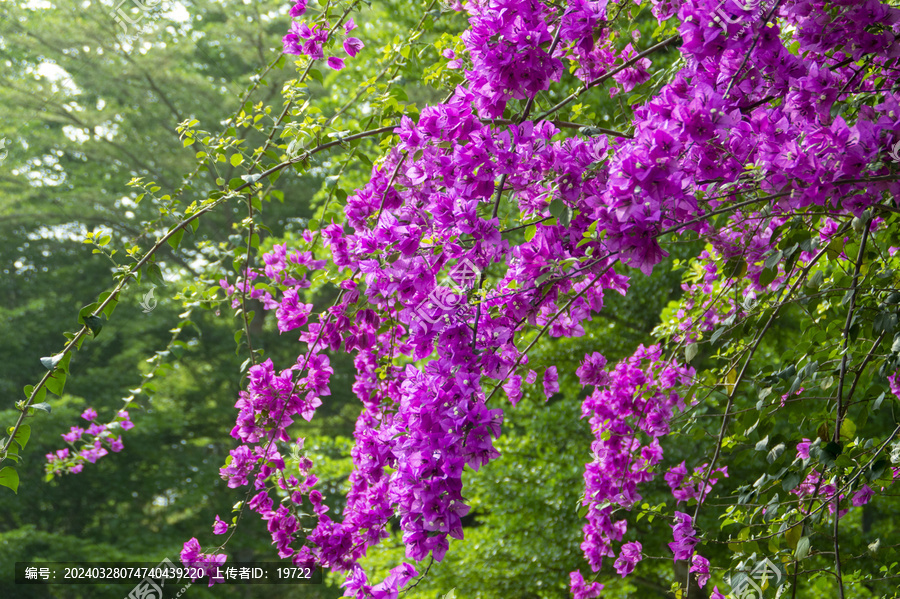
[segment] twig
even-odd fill
[[[586,84],[584,88],[572,94],[545,112],[535,119],[536,123],[545,120],[550,115],[556,112],[578,97],[592,87],[596,86],[622,71],[623,70],[630,67],[641,59],[657,51],[666,47],[679,39],[676,35],[659,43],[630,59],[618,67]]]

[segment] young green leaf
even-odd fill
[[[17,489],[19,484],[19,477],[17,471],[11,467],[8,466],[0,469],[0,486],[4,486],[10,488],[12,491],[17,493]]]
[[[40,359],[42,364],[46,369],[51,371],[55,370],[64,357],[63,354],[59,354],[49,357],[43,357]]]

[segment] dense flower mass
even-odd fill
[[[583,336],[585,323],[603,309],[604,292],[626,293],[630,282],[618,263],[649,273],[666,255],[660,238],[673,231],[693,231],[710,241],[699,260],[705,271],[684,289],[689,299],[680,307],[677,341],[693,344],[722,324],[740,318],[752,300],[790,279],[791,268],[769,260],[773,232],[797,211],[819,206],[856,217],[900,188],[878,156],[900,139],[897,94],[883,93],[851,118],[833,110],[842,94],[871,92],[872,79],[858,78],[853,60],[880,67],[900,56],[895,30],[900,11],[875,2],[830,4],[828,19],[822,1],[790,0],[766,7],[698,0],[653,2],[653,13],[661,22],[677,15],[682,64],[650,100],[635,108],[634,133],[626,137],[565,137],[549,118],[528,119],[535,97],[560,80],[567,64],[589,86],[613,79],[612,96],[648,82],[653,59],[638,52],[639,35],[623,42],[608,27],[621,8],[603,1],[579,0],[560,5],[531,0],[474,0],[465,3],[470,25],[461,38],[466,54],[443,53],[464,69],[465,80],[444,103],[422,109],[417,122],[404,115],[395,132],[399,140],[372,169],[369,182],[346,199],[345,224],[326,225],[319,234],[305,233],[306,247],[289,253],[284,245],[265,256],[265,273],[248,271],[227,291],[256,294],[276,313],[279,332],[298,334],[306,348],[296,365],[277,374],[271,361],[251,367],[233,436],[241,442],[221,472],[231,487],[253,484],[258,493],[248,506],[266,520],[280,556],[348,572],[345,587],[359,597],[393,597],[417,572],[407,563],[373,586],[357,561],[385,536],[389,519],[397,516],[410,560],[443,559],[450,537],[463,538],[463,467],[479,468],[494,459],[503,416],[494,396],[502,389],[513,406],[523,398],[523,386],[538,380],[519,332],[526,327],[550,337]],[[656,346],[643,347],[610,369],[599,352],[588,354],[575,374],[587,391],[582,410],[595,437],[584,475],[586,518],[582,548],[590,568],[599,572],[604,557],[615,557],[615,570],[627,577],[642,558],[642,544],[631,540],[614,549],[629,530],[621,511],[641,502],[640,488],[657,478],[673,416],[689,408],[681,391],[694,383],[695,371]],[[292,441],[286,431],[297,416],[310,420],[328,392],[331,371],[325,351],[351,352],[357,372],[353,390],[361,401],[347,507],[340,522],[331,519],[305,463],[301,480],[285,477],[285,460],[275,446]],[[293,278],[292,263],[319,270],[307,251],[321,238],[345,278],[336,302],[316,318],[301,298],[307,277]],[[668,467],[663,477],[677,503],[703,502],[728,469],[712,460],[688,470],[685,463]],[[694,516],[676,510],[669,547],[676,560],[687,560],[701,587],[710,578],[709,561],[694,552],[699,540]],[[284,42],[285,52],[322,60],[332,27],[326,22],[294,23]],[[314,507],[316,524],[302,526],[289,505],[273,509],[270,476],[299,505],[306,495]],[[502,235],[497,206],[506,199],[532,225],[524,241]],[[715,286],[738,277],[735,269],[722,273],[723,262],[743,260],[749,287],[717,304],[709,299]],[[837,492],[814,470],[791,492],[800,499],[817,493],[827,498]],[[822,242],[795,251],[800,264],[812,264],[816,249],[839,234],[837,226],[821,228]],[[758,191],[774,198],[766,209],[728,207],[744,194]],[[596,597],[601,587],[573,571],[570,584],[575,597]],[[552,366],[540,376],[545,396],[560,392],[560,373]],[[280,301],[249,283],[262,274],[283,291]],[[364,47],[358,38],[346,37],[342,47],[351,59]],[[873,490],[864,485],[851,497],[855,506],[871,501]],[[809,459],[809,439],[797,444],[798,459]],[[718,209],[728,215],[714,227],[707,216]],[[523,106],[520,119],[492,124]],[[345,60],[330,56],[326,64],[340,70]],[[299,18],[307,7],[301,2],[290,13]],[[408,357],[405,367],[392,363],[398,355]],[[483,286],[486,273],[497,284]]]
[[[661,563],[679,572],[678,597],[698,587],[714,599],[743,594],[760,565],[775,568],[780,587],[826,571],[811,561],[834,558],[836,582],[813,579],[817,592],[834,584],[844,598],[840,551],[841,526],[870,527],[869,517],[900,475],[900,428],[881,417],[900,400],[900,67],[900,8],[875,0],[459,0],[423,11],[421,27],[453,11],[466,30],[431,44],[421,28],[408,38],[375,45],[374,24],[359,1],[298,2],[281,12],[291,23],[281,45],[303,74],[285,85],[285,109],[246,174],[231,180],[221,200],[248,193],[246,260],[218,282],[250,332],[247,301],[258,301],[279,334],[299,350],[286,364],[251,349],[230,435],[234,444],[219,471],[223,484],[244,496],[235,506],[263,522],[277,558],[344,574],[343,590],[357,599],[397,599],[464,537],[473,506],[465,479],[499,458],[506,410],[578,400],[587,447],[578,462],[580,519],[571,534],[585,560],[563,579],[575,599],[596,599],[609,586]],[[345,500],[336,510],[297,429],[312,420],[341,384],[360,400]],[[267,175],[272,186],[287,166],[325,178],[329,201],[301,232],[274,246],[259,246],[253,207],[273,190],[249,187]],[[637,279],[671,267],[683,271],[681,282],[656,290],[669,303],[648,344],[596,348],[596,318],[610,316],[610,298],[632,294]],[[124,448],[122,434],[135,426],[124,408],[107,423],[89,406],[61,437],[67,446],[46,453],[46,476],[75,473]],[[357,97],[330,117],[308,103],[321,93],[305,84],[307,76],[340,91],[374,49],[380,71],[359,86]],[[204,552],[196,537],[184,542],[180,560],[208,572],[211,586],[241,514],[225,521],[216,513],[211,534],[224,535],[222,547]],[[399,105],[403,67],[429,60],[436,61],[423,80],[449,83],[432,106]],[[372,581],[364,559],[395,534],[409,559]],[[32,433],[22,422],[40,404],[16,406],[22,414],[0,457],[16,459]],[[552,343],[580,337],[577,369],[551,364]],[[880,539],[844,556],[843,565],[879,555]],[[867,584],[896,578],[893,564],[874,576],[846,576]],[[315,151],[351,151],[343,165],[333,156],[311,167]],[[335,375],[337,353],[353,362],[352,378]],[[786,346],[763,337],[788,319]],[[339,189],[345,170],[361,182],[357,190]],[[370,129],[351,136],[338,129],[359,126],[363,113]],[[383,152],[373,163],[361,150],[368,142]],[[43,385],[61,364],[51,357]],[[144,258],[121,281],[139,277]],[[676,247],[691,258],[665,260]],[[763,466],[745,481],[749,461]],[[255,261],[253,247],[272,247]],[[597,126],[614,120],[622,131]]]
[[[752,515],[729,514],[722,530],[746,517],[794,543],[778,562],[799,564],[809,552],[808,521],[818,514],[833,518],[835,538],[842,516],[876,500],[899,474],[880,453],[900,455],[892,440],[861,442],[856,430],[864,424],[852,395],[870,364],[865,394],[879,387],[899,398],[896,269],[881,268],[897,255],[896,232],[885,226],[898,210],[900,9],[875,1],[786,0],[774,3],[707,0],[651,0],[662,33],[676,26],[678,36],[646,45],[639,32],[623,38],[616,23],[626,6],[601,0],[470,0],[453,6],[465,11],[469,28],[442,54],[460,81],[446,100],[399,119],[365,183],[345,198],[343,215],[265,253],[260,268],[244,266],[235,280],[220,282],[235,309],[252,299],[274,314],[278,333],[299,340],[300,355],[294,363],[250,361],[231,436],[237,442],[219,472],[228,487],[248,493],[241,506],[264,521],[278,558],[345,573],[344,589],[358,598],[395,599],[420,572],[407,562],[372,584],[360,561],[397,526],[410,561],[442,561],[470,511],[463,476],[496,460],[504,415],[531,393],[549,400],[577,388],[592,440],[584,474],[582,552],[589,569],[600,574],[605,557],[623,578],[661,554],[687,565],[687,576],[703,588],[715,574],[702,522],[710,493],[727,484]],[[682,282],[683,297],[656,342],[616,362],[591,349],[574,372],[532,362],[535,343],[548,338],[585,337],[587,323],[603,312],[606,293],[628,294],[634,270],[650,275],[665,257],[671,238],[703,243]],[[356,374],[350,386],[360,402],[346,505],[331,511],[302,444],[288,429],[312,418],[331,394],[335,352],[351,356]],[[349,12],[309,11],[304,0],[293,4],[282,50],[306,67],[318,60],[337,72],[347,68],[366,46]],[[821,360],[806,356],[776,372],[747,372],[763,336],[782,308],[812,315],[846,309],[846,325],[822,331],[815,344],[832,352]],[[69,447],[46,454],[48,473],[76,472],[124,446],[117,430],[134,426],[126,410],[104,425],[91,407],[62,437]],[[554,118],[585,91],[605,85],[618,102],[637,89],[630,132],[619,133]],[[764,416],[810,401],[830,402],[826,416],[785,438],[758,434]],[[746,486],[730,479],[720,454],[725,447],[750,446],[768,462],[794,461]],[[702,415],[721,421],[714,450],[682,460],[670,441],[674,427],[694,428]],[[637,540],[631,512],[665,514],[668,551]],[[211,569],[227,559],[224,553],[204,554],[194,538],[184,544],[181,561]],[[598,597],[604,586],[574,570],[567,581],[575,598]],[[694,369],[701,344],[729,363],[717,376]],[[318,310],[307,290],[323,278],[337,283],[331,306]],[[756,388],[739,431],[728,429],[748,376]],[[714,347],[715,341],[741,328],[762,332],[752,342]],[[661,488],[668,494],[665,506],[642,505],[643,493]],[[860,337],[875,344],[853,364],[849,345]],[[865,277],[880,277],[865,307],[857,310]],[[789,499],[754,503],[773,488]],[[660,53],[677,49],[681,58],[656,65]],[[222,536],[231,526],[217,515],[212,532]],[[571,94],[562,87],[574,77],[581,83]],[[740,543],[755,529],[741,522]],[[700,384],[712,390],[702,399],[693,394]]]
[[[689,385],[693,370],[687,367],[664,363],[661,359],[661,348],[657,346],[646,348],[641,346],[632,357],[618,364],[604,379],[606,384],[597,387],[583,402],[582,417],[589,417],[596,439],[591,447],[594,460],[586,465],[584,505],[588,506],[582,548],[593,571],[599,571],[604,556],[614,556],[611,543],[621,540],[627,530],[627,520],[615,519],[616,507],[629,508],[641,500],[638,486],[653,480],[655,467],[664,457],[658,438],[668,434],[668,424],[676,410],[686,408],[682,399],[673,389],[678,384]],[[626,543],[615,566],[622,575],[629,573],[640,558],[640,544]],[[579,371],[583,378],[602,358],[598,353],[586,357]]]

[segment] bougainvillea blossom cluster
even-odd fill
[[[616,138],[563,135],[552,119],[528,115],[535,97],[561,79],[567,60],[587,85],[608,75],[622,92],[648,81],[653,60],[604,32],[615,5],[582,0],[561,6],[532,0],[479,0],[465,3],[470,28],[461,36],[466,55],[454,55],[466,78],[445,102],[422,109],[417,121],[404,116],[395,130],[397,141],[371,170],[370,181],[346,199],[345,222],[306,232],[300,249],[278,246],[264,257],[264,272],[245,271],[236,283],[222,282],[237,306],[240,293],[257,294],[276,316],[280,333],[297,336],[304,350],[295,364],[279,372],[270,360],[251,367],[232,436],[240,443],[221,472],[230,487],[252,486],[255,493],[246,506],[266,521],[279,557],[347,572],[345,588],[359,597],[392,597],[418,573],[410,563],[397,567],[386,580],[371,586],[358,560],[385,537],[390,519],[397,517],[409,560],[442,559],[469,509],[463,494],[463,468],[479,469],[499,455],[494,445],[503,421],[499,389],[514,405],[538,378],[547,397],[560,391],[557,369],[534,372],[521,331],[554,337],[577,337],[604,305],[604,293],[629,291],[623,264],[649,274],[666,255],[661,239],[669,233],[689,231],[707,238],[706,273],[689,292],[708,296],[713,281],[736,276],[716,271],[715,262],[742,258],[754,293],[764,293],[785,281],[783,268],[769,282],[761,279],[772,232],[794,211],[816,206],[856,217],[900,187],[879,157],[900,140],[900,97],[887,91],[850,121],[831,110],[845,93],[872,92],[871,79],[858,79],[852,62],[864,58],[882,68],[900,55],[896,32],[900,11],[872,1],[829,3],[833,16],[823,19],[824,2],[790,0],[778,4],[770,18],[724,3],[729,16],[724,27],[716,0],[653,2],[659,21],[678,15],[682,64],[654,97],[634,110],[633,134]],[[643,347],[611,368],[600,353],[587,354],[576,375],[588,392],[581,409],[595,437],[584,476],[586,517],[582,550],[593,572],[609,557],[623,577],[642,559],[642,543],[624,540],[629,530],[622,513],[641,500],[640,488],[659,475],[671,419],[688,407],[678,389],[691,386],[694,371],[655,346]],[[350,352],[357,372],[352,389],[361,402],[346,509],[332,520],[306,458],[291,472],[281,449],[294,441],[286,430],[299,419],[310,420],[329,393],[331,369],[327,351]],[[318,315],[302,299],[309,272],[325,268],[308,251],[319,238],[331,253],[331,262],[345,277],[336,302]],[[707,460],[689,473],[684,463],[663,475],[676,503],[703,500],[728,469]],[[675,511],[669,548],[675,560],[687,560],[702,587],[710,577],[708,560],[695,552],[700,541],[693,514]],[[295,23],[284,40],[285,52],[322,60],[330,25],[317,21]],[[681,341],[693,341],[742,307],[736,300],[720,312],[710,304],[700,321],[683,323]],[[705,217],[750,193],[773,194],[762,215],[758,207],[727,211],[727,223],[715,229]],[[534,226],[524,240],[504,235],[500,206]],[[477,276],[451,293],[444,273],[462,263]],[[603,587],[571,572],[573,596],[596,597]],[[263,276],[282,290],[277,298],[250,285]],[[819,482],[815,471],[793,493],[802,498]],[[851,496],[854,506],[869,502],[873,491],[866,486]],[[342,44],[352,58],[364,45],[350,36]],[[295,508],[309,500],[314,515],[301,517]],[[195,539],[182,557],[200,560]],[[291,500],[275,508],[274,492],[286,494]],[[522,119],[493,122],[521,109]],[[307,7],[301,2],[290,13],[299,18]],[[329,66],[340,69],[344,60],[331,56]],[[896,83],[896,74],[885,73],[887,87]]]
[[[88,407],[80,416],[90,424],[86,429],[78,426],[72,426],[69,432],[60,436],[70,446],[45,455],[47,462],[45,469],[50,474],[80,473],[87,463],[93,464],[110,452],[119,453],[124,447],[121,434],[116,434],[119,430],[126,431],[134,427],[127,410],[120,410],[111,422],[103,423],[97,421],[98,414],[95,409]]]
[[[285,54],[305,56],[314,61],[325,58],[325,49],[333,31],[327,21],[320,17],[311,23],[305,20],[293,22],[289,33],[283,37],[283,50]],[[358,38],[347,35],[357,26],[351,17],[344,22],[343,29],[345,36],[342,43],[343,50],[351,58],[355,57],[366,45]],[[307,0],[301,0],[290,9],[290,16],[295,19],[303,16],[307,9]],[[346,66],[344,59],[339,56],[329,56],[326,61],[327,66],[338,71]]]

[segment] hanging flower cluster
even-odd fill
[[[283,37],[283,52],[287,54],[308,56],[313,61],[325,58],[325,50],[331,36],[334,32],[324,16],[311,24],[305,20],[293,22],[289,33]],[[364,47],[364,43],[358,38],[348,36],[350,32],[356,28],[354,20],[350,18],[343,23],[343,33],[347,34],[342,43],[343,49],[349,57],[354,58]],[[300,0],[290,10],[290,16],[295,19],[305,15],[307,7],[307,0]],[[329,56],[326,61],[327,66],[335,70],[342,70],[345,66],[345,60],[338,56]]]
[[[851,62],[862,57],[881,68],[900,54],[900,45],[889,31],[900,11],[876,3],[832,3],[837,16],[822,20],[823,3],[790,0],[779,4],[772,19],[728,5],[724,21],[714,0],[653,3],[659,21],[677,14],[684,65],[647,105],[636,107],[633,138],[562,138],[558,127],[545,118],[502,125],[484,123],[504,116],[516,100],[529,104],[563,74],[563,58],[575,62],[575,74],[590,84],[610,73],[620,91],[629,91],[649,78],[650,58],[638,56],[631,42],[617,50],[614,36],[603,36],[609,15],[606,2],[577,1],[561,9],[535,0],[481,0],[466,3],[470,27],[462,37],[469,59],[466,80],[445,103],[423,109],[417,123],[405,116],[396,130],[399,141],[372,170],[369,182],[346,200],[346,225],[326,225],[320,235],[345,277],[337,303],[315,319],[300,298],[306,277],[293,277],[290,263],[303,264],[305,273],[324,267],[282,246],[266,257],[266,276],[283,290],[281,298],[265,298],[283,333],[298,330],[306,349],[297,365],[277,375],[271,362],[252,367],[233,435],[242,442],[221,472],[233,487],[252,484],[260,491],[250,507],[268,522],[280,556],[348,572],[345,587],[359,597],[391,596],[416,573],[411,565],[400,566],[386,582],[371,586],[357,561],[385,536],[388,519],[398,517],[410,560],[443,559],[450,537],[462,538],[461,518],[469,509],[463,496],[463,467],[477,469],[498,456],[492,442],[500,433],[502,409],[487,406],[500,388],[514,405],[537,378],[517,333],[526,326],[552,337],[582,336],[584,323],[603,308],[604,291],[628,292],[628,278],[612,268],[618,261],[648,273],[666,255],[659,240],[667,232],[691,230],[710,239],[703,276],[689,292],[708,297],[712,282],[739,276],[717,266],[735,257],[745,261],[756,294],[783,282],[786,271],[763,272],[771,234],[792,212],[815,205],[858,214],[900,188],[877,158],[900,139],[899,99],[888,93],[851,121],[831,113],[841,94],[871,90],[871,79],[857,80]],[[615,512],[640,500],[639,486],[655,479],[672,415],[686,407],[677,389],[691,385],[694,370],[664,357],[660,346],[643,347],[608,371],[600,353],[588,355],[577,373],[582,386],[594,388],[582,405],[595,437],[585,474],[587,514],[582,547],[591,569],[599,571],[603,557],[615,557],[615,569],[625,577],[641,559],[642,545],[631,541],[614,550],[628,526]],[[340,523],[329,518],[313,477],[285,478],[285,462],[275,448],[296,415],[309,420],[328,389],[330,370],[324,350],[351,352],[357,372],[353,389],[364,406],[356,427],[348,504]],[[689,475],[684,463],[664,475],[676,501],[703,501],[727,468],[706,463]],[[709,577],[709,561],[694,552],[699,540],[692,515],[676,511],[671,548],[676,560],[687,560],[702,586]],[[285,38],[285,52],[322,58],[329,25],[300,23]],[[776,196],[764,215],[751,209],[730,212],[727,225],[713,229],[705,215],[756,189]],[[274,510],[266,489],[273,477],[297,505],[307,496],[316,510],[316,524],[302,527],[286,505]],[[740,317],[741,304],[726,302],[726,310],[710,304],[704,321],[681,323],[688,342],[730,316]],[[499,206],[535,223],[523,242],[502,236]],[[575,597],[596,597],[602,587],[571,573]],[[540,377],[547,396],[560,391],[555,367]],[[782,29],[790,26],[800,51],[788,49]],[[230,290],[246,288],[257,273],[248,272]],[[852,500],[861,506],[872,494],[862,488]],[[343,45],[351,57],[359,49],[350,37]],[[391,362],[399,355],[417,363],[400,367]],[[471,274],[463,283],[456,276],[463,267]],[[802,250],[800,261],[812,260],[813,252]],[[822,232],[824,244],[838,231]],[[496,284],[483,287],[487,272]]]
[[[94,409],[89,407],[81,414],[82,418],[90,424],[86,429],[78,426],[72,426],[69,432],[61,435],[69,447],[46,454],[47,463],[44,468],[49,475],[81,472],[86,463],[93,463],[110,452],[119,453],[124,447],[121,435],[114,434],[118,430],[127,431],[134,427],[127,410],[120,410],[112,422],[106,423],[97,422],[98,414]]]
[[[589,417],[595,439],[591,447],[594,458],[585,468],[585,493],[583,504],[588,508],[584,530],[584,541],[581,546],[593,571],[600,571],[604,556],[615,557],[611,544],[622,539],[627,530],[627,520],[614,517],[618,508],[628,509],[642,499],[637,487],[655,478],[654,467],[663,459],[663,450],[658,440],[669,432],[669,422],[676,409],[684,410],[684,401],[673,389],[679,386],[689,386],[694,369],[664,362],[660,346],[640,346],[632,357],[617,364],[611,372],[601,370],[606,360],[598,353],[587,356],[577,372],[582,385],[595,387],[594,392],[585,398],[582,407],[583,417]],[[615,566],[620,573],[629,573],[640,558],[640,545],[626,544]]]

